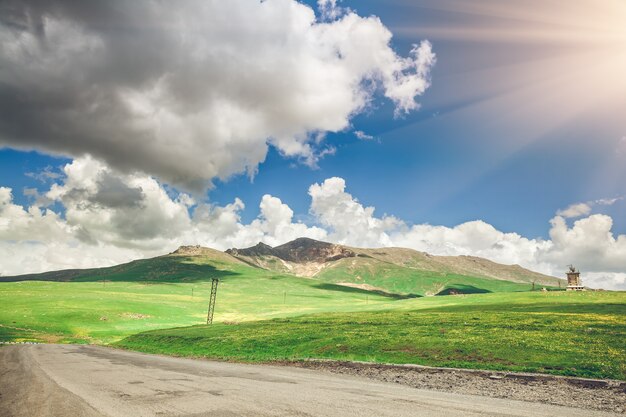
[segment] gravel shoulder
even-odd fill
[[[300,367],[335,374],[358,376],[378,381],[390,382],[422,389],[533,402],[585,409],[607,411],[615,413],[626,414],[626,381],[589,379],[525,373],[441,368],[412,365],[395,365],[325,360],[309,360],[298,362],[287,362],[282,365]]]

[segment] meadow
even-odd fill
[[[331,282],[282,274],[232,262],[222,252],[212,251],[209,256],[167,256],[136,261],[112,267],[86,270],[52,272],[39,275],[18,277],[27,281],[0,282],[0,341],[29,341],[109,343],[131,334],[147,330],[204,324],[212,277],[220,280],[215,322],[239,322],[323,312],[372,310],[392,308],[402,299],[421,296],[432,284],[423,272],[417,271],[414,278],[399,275],[389,283],[407,281],[396,293],[370,291],[338,285]],[[502,291],[529,291],[529,284],[467,277],[454,277],[459,283],[464,278],[481,287],[481,292]],[[0,281],[14,279],[4,276]]]
[[[314,358],[391,363],[407,363],[436,366],[536,372],[586,377],[626,379],[626,293],[593,292],[577,293],[555,292],[511,293],[434,297],[395,302],[391,310],[319,314],[242,323],[228,323],[153,331],[133,335],[119,342],[117,346],[145,352],[208,358],[257,362],[300,360]]]
[[[192,282],[133,282],[123,281],[55,282],[29,281],[0,283],[0,341],[70,342],[79,343],[108,343],[138,332],[152,329],[205,324],[211,281]],[[397,298],[290,276],[279,276],[256,269],[254,273],[223,280],[219,283],[215,322],[239,322],[320,312],[369,310],[392,305]]]

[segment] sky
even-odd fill
[[[393,0],[389,1],[185,0],[176,6],[151,0],[88,2],[54,1],[5,1],[0,4],[0,274],[9,275],[67,268],[105,266],[169,252],[183,244],[198,244],[221,249],[250,246],[262,241],[273,246],[303,236],[356,246],[401,246],[440,255],[474,255],[562,277],[568,263],[579,267],[587,286],[626,290],[626,30],[626,3],[620,0],[507,0]]]

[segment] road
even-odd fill
[[[521,416],[580,417],[609,416],[614,414],[548,405],[415,389],[395,384],[378,382],[356,377],[329,374],[311,370],[287,367],[238,364],[148,355],[93,346],[61,345],[15,345],[0,347],[0,416],[5,417],[74,416],[78,417],[205,416],[227,417],[238,416],[418,416]]]

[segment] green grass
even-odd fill
[[[408,277],[397,275],[393,282],[407,281],[406,286],[388,289],[397,293],[385,294],[337,285],[330,280],[323,281],[297,277],[264,270],[239,263],[228,262],[218,253],[207,257],[167,256],[133,262],[113,267],[88,270],[62,271],[29,276],[34,281],[0,282],[0,341],[81,341],[95,343],[108,343],[138,332],[154,329],[200,324],[205,321],[206,307],[212,278],[220,278],[219,294],[215,320],[219,322],[237,322],[321,312],[373,310],[393,307],[406,294],[420,294],[419,285],[422,278],[430,286],[429,275]],[[460,287],[464,278],[468,283],[465,290],[478,288],[480,292],[529,290],[529,285],[493,280],[483,280],[457,276],[456,286]],[[1,280],[14,280],[11,276]]]
[[[0,341],[81,341],[93,343],[109,343],[134,333],[152,329],[191,325],[205,322],[212,277],[219,276],[220,280],[215,321],[236,322],[330,311],[353,311],[373,309],[392,304],[396,298],[344,287],[321,283],[314,280],[278,274],[241,265],[227,265],[228,269],[219,269],[219,265],[188,264],[170,261],[162,264],[156,270],[152,264],[138,265],[124,275],[106,274],[107,281],[98,281],[99,275],[78,277],[79,282],[54,282],[28,281],[0,283]],[[172,274],[179,274],[177,283],[171,278],[148,282],[145,277],[156,277],[154,270],[168,271]]]
[[[153,331],[131,336],[116,344],[121,347],[147,352],[249,361],[297,360],[308,358],[321,358],[396,363],[409,363],[438,366],[538,372],[575,376],[626,379],[626,293],[574,293],[557,292],[553,293],[494,294],[424,298],[395,302],[396,310],[321,314],[243,323],[235,325],[220,324]]]
[[[428,271],[404,267],[389,263],[362,260],[355,266],[351,264],[352,258],[343,260],[334,266],[321,271],[315,278],[329,283],[348,282],[359,284],[364,283],[383,290],[399,294],[410,294],[418,296],[433,295],[448,295],[452,289],[465,294],[477,293],[508,292],[528,291],[532,290],[532,284],[493,279],[481,278],[451,273]],[[542,285],[537,285],[536,289],[540,289]]]

